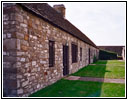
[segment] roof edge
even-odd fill
[[[91,44],[83,40],[76,36],[64,29],[59,26],[51,21],[45,18],[39,14],[26,7],[23,5],[21,4],[23,3],[15,3],[18,5],[22,7],[22,8],[30,13],[31,13],[40,18],[46,21],[56,27],[66,32],[75,37],[88,44],[88,45],[92,45],[91,46],[96,48],[99,49],[88,37],[84,34],[94,45]],[[78,28],[77,28],[73,25],[75,28],[79,30]],[[47,5],[51,7],[51,6],[46,3]],[[66,20],[69,22],[67,19]]]

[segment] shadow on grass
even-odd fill
[[[94,65],[91,64],[83,68],[82,68],[78,71],[70,75],[85,77],[93,77],[104,78],[105,73],[108,72],[112,72],[108,70],[106,70],[106,67],[107,61],[103,61],[101,60],[95,63],[93,63]]]
[[[99,89],[93,93],[87,96],[88,97],[100,97],[101,95],[102,86],[103,82],[100,82],[102,83],[97,85],[99,85]],[[103,68],[101,73],[103,74],[100,74],[103,79],[104,82],[104,77],[106,72],[112,72],[108,70],[106,70],[107,59],[106,61],[97,62],[94,64],[105,64]]]
[[[111,83],[95,82],[89,81],[73,80],[69,80],[61,78],[63,79],[59,80],[55,83],[40,90],[30,95],[29,97],[124,97],[125,93],[125,85],[123,84]],[[106,71],[106,67],[107,61],[99,61],[95,63],[97,65],[88,65],[88,66],[81,69],[77,72],[72,74],[72,75],[86,77],[84,76],[93,77],[102,77],[104,81],[105,73],[108,72],[112,72],[107,70]]]
[[[108,72],[112,72],[108,70],[106,70],[106,68],[107,60],[101,60],[99,61],[98,61],[92,64],[88,65],[88,66],[81,69],[77,72],[72,74],[72,75],[76,76],[80,76],[84,78],[85,77],[90,77],[103,78],[99,80],[102,81],[104,81],[105,73]],[[98,88],[93,90],[92,93],[91,93],[86,97],[99,97],[101,94],[102,86],[103,82],[98,82],[100,83],[95,84]],[[93,85],[92,88],[94,88]]]
[[[35,93],[29,96],[32,97],[100,97],[101,93],[102,85],[104,83],[100,82],[94,82],[75,80],[70,80],[62,79],[57,82],[51,85],[46,87],[47,88],[42,89]],[[82,76],[97,77],[95,76],[100,77],[102,77],[103,78],[105,74],[106,70],[106,67],[107,61],[101,61],[99,62],[94,63],[97,64],[101,67],[96,68],[98,67],[96,66],[95,68],[94,64],[92,67],[92,65],[81,69],[77,72],[71,75],[81,76],[84,75]],[[100,65],[100,64],[106,64],[101,66]]]

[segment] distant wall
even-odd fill
[[[117,53],[119,55],[117,56],[122,56],[122,50],[124,46],[98,46],[99,48],[105,50]]]
[[[123,47],[122,52],[122,57],[124,61],[125,59],[125,47]]]
[[[103,50],[99,50],[99,59],[102,60],[108,60],[117,59],[117,53],[115,53]]]

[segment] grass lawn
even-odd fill
[[[113,83],[94,82],[89,82],[77,80],[70,80],[62,79],[51,85],[46,87],[46,88],[40,90],[35,93],[31,94],[30,97],[124,97],[125,95],[125,84]],[[93,64],[97,64],[95,65],[88,65],[88,66],[81,69],[77,72],[72,74],[73,75],[80,76],[97,77],[114,78],[125,78],[125,62],[123,61],[111,60],[105,61],[105,60],[103,61],[99,61]]]
[[[89,65],[81,69],[77,72],[72,74],[72,75],[76,76],[80,76],[85,77],[83,76],[93,77],[97,77],[104,78],[102,77],[109,78],[125,78],[125,63],[124,61],[112,60],[107,60],[109,61],[104,60],[102,61],[100,60],[97,62],[93,64],[97,64],[95,65]]]
[[[53,84],[29,96],[32,97],[124,97],[125,91],[125,85],[123,84],[109,83],[93,82],[78,81],[74,81],[62,79]]]

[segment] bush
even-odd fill
[[[117,53],[103,50],[99,50],[99,59],[102,60],[108,60],[117,59]]]
[[[117,58],[118,60],[122,60],[123,59],[122,56],[118,56]]]
[[[93,58],[93,62],[94,64],[97,60],[96,56],[94,56]]]

